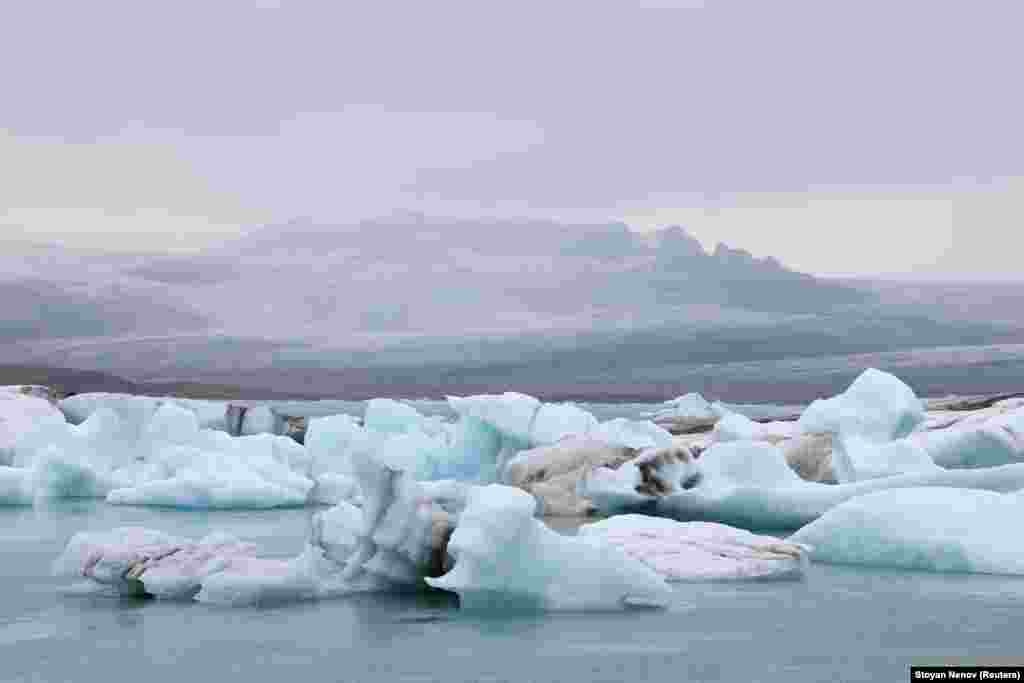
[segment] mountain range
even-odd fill
[[[318,225],[308,219],[264,226],[193,254],[123,254],[75,251],[46,245],[0,255],[0,300],[7,302],[0,326],[0,350],[7,362],[104,370],[147,381],[211,379],[223,383],[259,372],[278,389],[294,380],[296,392],[331,393],[325,379],[333,371],[344,386],[397,377],[424,387],[513,384],[512,378],[554,382],[630,383],[664,369],[707,364],[970,344],[1016,343],[1024,340],[1019,314],[972,316],[970,288],[960,290],[955,308],[929,297],[927,287],[824,279],[792,271],[771,256],[761,257],[721,244],[710,252],[678,225],[642,235],[622,224],[566,225],[548,221],[439,219],[416,214],[399,214],[351,225]]]

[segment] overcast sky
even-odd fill
[[[1020,83],[1024,2],[1003,2],[760,2],[636,2],[393,3],[92,0],[83,3],[38,1],[0,3],[0,242],[49,241],[111,249],[191,248],[259,223],[305,216],[326,224],[412,208],[443,215],[542,216],[568,220],[625,220],[639,230],[679,222],[711,247],[720,240],[816,273],[1018,276],[1024,243],[1024,100]]]

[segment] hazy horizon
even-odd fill
[[[0,113],[0,240],[5,245],[54,241],[106,251],[185,251],[237,236],[242,230],[304,216],[321,225],[342,225],[404,209],[465,219],[489,216],[580,223],[626,222],[634,230],[681,224],[708,249],[721,241],[814,275],[989,280],[1021,278],[1016,256],[1024,245],[1024,98],[1013,84],[1024,49],[1014,32],[1024,18],[1019,2],[991,2],[981,8],[953,2],[857,3],[660,2],[639,8],[632,3],[527,3],[485,10],[466,4],[373,8],[362,5],[230,0],[213,6],[193,0],[145,10],[125,0],[108,0],[79,7],[43,1],[4,8],[4,24],[17,27],[0,46],[6,105]]]

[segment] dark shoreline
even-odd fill
[[[516,381],[515,377],[485,381],[463,381],[456,372],[432,371],[426,367],[416,374],[406,369],[397,372],[325,369],[318,372],[269,369],[260,371],[208,373],[211,381],[160,381],[136,382],[110,373],[63,368],[0,365],[0,385],[34,384],[52,387],[60,394],[103,392],[224,400],[364,400],[377,397],[442,400],[445,396],[520,391],[547,401],[572,401],[602,403],[656,403],[695,391],[711,399],[739,403],[801,404],[840,393],[861,369],[808,376],[725,379],[713,376],[714,368],[702,376],[690,377],[688,382],[641,383],[637,382],[558,382]],[[923,396],[1005,396],[1024,391],[1024,364],[991,363],[956,367],[904,367],[891,370]]]

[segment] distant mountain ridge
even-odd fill
[[[1024,325],[978,318],[954,318],[937,303],[896,296],[863,283],[841,283],[794,271],[770,256],[761,257],[721,244],[709,252],[681,226],[650,233],[635,233],[622,223],[571,225],[535,220],[452,220],[405,214],[350,225],[322,226],[307,220],[264,226],[193,255],[167,254],[98,255],[41,248],[0,272],[0,296],[18,297],[0,323],[0,351],[11,362],[99,369],[143,381],[212,377],[220,384],[235,384],[234,376],[275,370],[282,389],[330,393],[328,373],[371,387],[389,377],[406,378],[405,386],[500,386],[504,377],[526,379],[537,386],[601,385],[608,396],[617,382],[672,382],[671,376],[692,365],[969,344],[1014,343],[1024,338]]]

